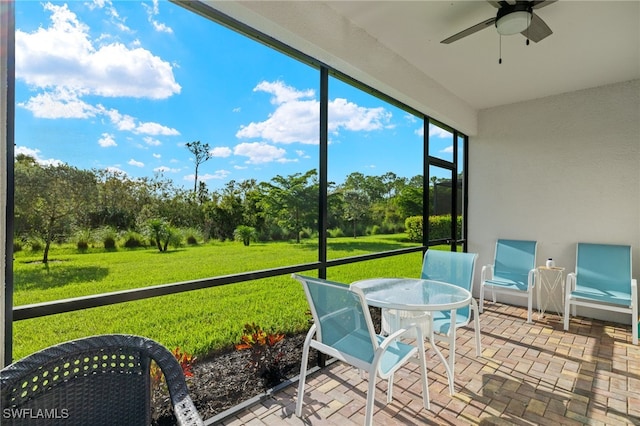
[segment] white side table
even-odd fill
[[[537,286],[537,294],[539,315],[538,316],[539,319],[543,318],[545,311],[551,302],[557,313],[561,315],[563,311],[563,301],[565,290],[564,272],[565,268],[561,267],[553,267],[539,266],[537,269],[537,275],[538,279]],[[561,290],[561,295],[559,299],[557,296],[557,289],[559,286]],[[543,298],[542,293],[543,287],[546,292]]]

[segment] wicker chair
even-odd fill
[[[178,425],[204,425],[189,395],[182,368],[170,351],[156,342],[147,338],[129,335],[99,335],[63,343],[42,350],[26,357],[0,370],[1,399],[0,422],[4,425],[56,425],[147,425],[151,423],[151,390],[150,367],[151,360],[155,361],[164,374]]]

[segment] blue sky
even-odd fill
[[[198,177],[216,190],[232,179],[267,181],[278,174],[285,176],[318,167],[319,71],[173,4],[162,1],[95,1],[50,2],[16,1],[16,153],[30,154],[43,164],[64,162],[83,169],[108,169],[120,171],[132,177],[151,176],[158,173],[188,188],[193,185],[194,162],[184,143],[197,140],[210,145],[212,158],[201,166]],[[408,113],[332,78],[329,87],[329,179],[340,183],[351,171],[378,176],[390,171],[407,178],[421,173],[422,122]],[[435,128],[431,132],[437,155],[451,161],[452,135]]]

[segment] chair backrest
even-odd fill
[[[472,292],[473,288],[473,280],[476,260],[478,255],[475,253],[456,252],[428,249],[424,256],[421,274],[421,278],[440,281],[452,284]],[[457,309],[457,313],[469,317],[469,306]]]
[[[30,409],[34,412],[41,410],[71,424],[109,424],[148,425],[151,421],[150,363],[153,359],[164,374],[178,422],[182,425],[189,424],[199,425],[203,423],[189,396],[182,369],[172,353],[153,340],[138,336],[124,335],[100,335],[76,340],[49,347],[26,357],[0,370],[1,407],[15,414],[3,417],[3,424],[24,424],[34,420],[19,415]]]
[[[496,248],[494,268],[494,276],[506,278],[520,282],[527,283],[528,275],[529,271],[535,268],[536,262],[537,242],[535,241],[498,239],[496,243]]]
[[[607,291],[614,291],[631,294],[632,264],[631,260],[632,254],[632,246],[585,243],[578,243],[576,250],[576,288],[582,287],[597,288]]]
[[[374,353],[378,346],[371,318],[365,301],[360,293],[352,291],[348,285],[317,278],[295,275],[292,276],[302,283],[316,326],[316,340],[339,351],[369,363],[373,360]],[[344,346],[342,342],[350,341],[353,344]]]

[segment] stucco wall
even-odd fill
[[[640,278],[640,79],[628,82],[484,110],[479,113],[479,133],[470,141],[469,192],[469,251],[479,253],[475,291],[478,295],[481,266],[491,262],[496,238],[531,239],[538,241],[538,264],[543,264],[546,258],[552,257],[558,266],[565,266],[570,273],[575,268],[575,243],[579,241],[632,245],[633,253],[633,277]],[[631,316],[578,308],[578,314],[602,319],[615,317],[617,321],[629,323]],[[499,296],[501,300],[524,305],[525,299],[511,299]]]

